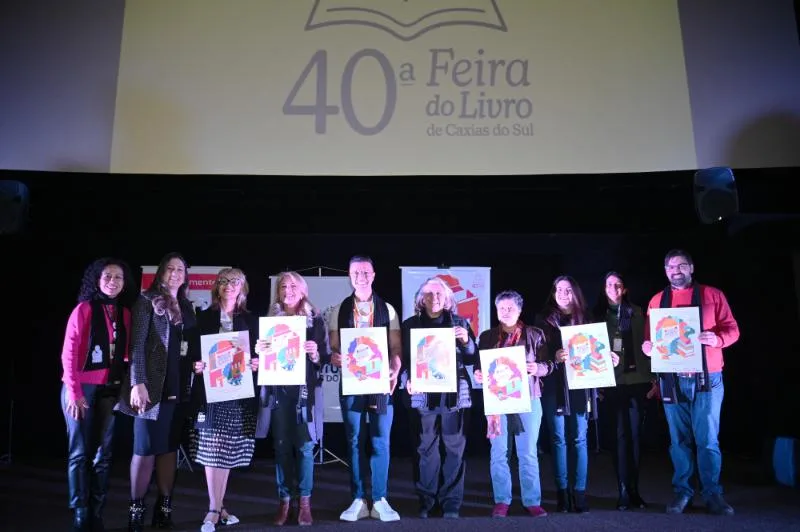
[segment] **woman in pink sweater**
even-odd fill
[[[122,303],[133,284],[126,262],[111,258],[103,258],[95,261],[85,270],[78,298],[79,303],[72,312],[67,325],[61,358],[63,369],[61,403],[67,427],[68,456],[69,507],[73,509],[73,530],[103,530],[102,513],[106,498],[110,469],[114,427],[113,409],[118,400],[120,385],[126,370],[130,324],[130,312]]]

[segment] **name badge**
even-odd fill
[[[180,351],[180,356],[186,356],[188,352],[188,343],[187,341],[183,341],[181,342]]]
[[[115,344],[111,343],[113,344],[110,344],[110,349],[109,353],[110,355],[110,359],[113,360],[115,355]]]
[[[622,339],[620,338],[614,338],[612,344],[612,351],[619,353],[622,349]]]

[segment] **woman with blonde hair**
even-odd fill
[[[214,403],[206,403],[204,380],[198,376],[194,381],[193,398],[197,408],[195,425],[191,435],[190,456],[196,462],[204,466],[209,498],[209,508],[202,525],[201,532],[213,532],[218,524],[231,525],[238,523],[239,519],[228,512],[224,505],[224,498],[231,469],[249,466],[255,449],[256,403],[255,398],[232,400]],[[198,323],[201,335],[238,331],[250,331],[250,352],[253,353],[258,331],[256,319],[251,315],[246,306],[249,287],[245,274],[238,268],[223,268],[218,274],[212,290],[212,303],[208,309],[198,314]],[[206,370],[204,361],[197,361],[194,368],[197,375]],[[258,368],[258,358],[252,357],[251,370],[255,372]]]
[[[271,424],[275,453],[276,477],[279,505],[273,524],[283,526],[289,518],[292,497],[298,498],[297,521],[299,525],[311,525],[313,521],[311,511],[311,494],[313,486],[313,450],[322,430],[322,384],[319,368],[330,360],[327,329],[323,315],[309,300],[307,283],[298,272],[282,272],[277,279],[276,297],[269,311],[269,316],[305,316],[307,327],[304,348],[310,363],[306,363],[306,384],[298,386],[262,386],[259,393],[259,413],[257,437],[266,437]],[[267,341],[259,339],[256,344],[256,352],[261,354],[269,348]],[[293,493],[295,485],[297,492]]]

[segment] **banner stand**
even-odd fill
[[[349,469],[350,465],[346,461],[341,458],[324,446],[324,429],[325,421],[323,416],[323,429],[319,435],[319,441],[314,452],[313,458],[316,464],[321,465],[336,463],[340,463]],[[349,272],[345,270],[323,266],[317,266],[294,271],[301,273],[316,270],[317,277],[323,277],[323,270],[330,270],[339,273],[349,274]],[[277,292],[277,287],[274,288]]]

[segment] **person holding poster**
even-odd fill
[[[325,322],[320,312],[310,301],[307,282],[298,272],[283,272],[278,276],[274,301],[269,310],[269,316],[304,316],[306,320],[306,341],[303,347],[310,363],[306,363],[306,384],[297,386],[261,386],[259,394],[259,424],[256,437],[265,437],[271,425],[275,454],[276,479],[279,502],[277,513],[273,521],[275,525],[283,526],[289,518],[292,497],[298,501],[297,521],[300,526],[313,524],[311,505],[314,467],[313,450],[322,432],[323,400],[320,372],[321,366],[329,362],[328,334]],[[256,353],[264,353],[269,347],[266,340],[259,339],[256,343]],[[297,486],[297,493],[293,493],[293,486]]]
[[[188,286],[186,262],[179,253],[168,253],[160,262],[151,286],[139,296],[132,311],[130,350],[130,386],[123,386],[120,400],[117,407],[121,412],[135,417],[133,431],[134,435],[133,454],[130,470],[131,480],[131,499],[129,509],[129,531],[143,531],[146,508],[144,502],[155,464],[156,478],[159,494],[152,523],[155,528],[172,528],[172,493],[175,479],[177,456],[185,422],[190,413],[191,381],[194,362],[200,359],[199,335],[193,306],[186,294]]]
[[[340,516],[340,520],[353,522],[369,516],[382,521],[396,521],[401,518],[386,499],[390,456],[390,436],[393,418],[392,396],[401,367],[402,343],[400,323],[394,307],[379,297],[372,288],[375,276],[373,261],[367,256],[355,256],[350,259],[348,270],[354,292],[332,311],[329,323],[332,365],[341,367],[342,360],[339,331],[346,328],[383,327],[388,328],[391,392],[387,394],[355,395],[341,395],[340,400],[348,447],[353,502]],[[369,427],[372,450],[370,461],[371,472],[372,506],[370,510],[365,499],[364,481],[360,464],[361,449],[359,436],[362,419],[365,415],[369,417]]]
[[[464,409],[471,408],[470,381],[464,364],[475,364],[477,352],[475,339],[467,320],[455,313],[456,304],[452,289],[440,277],[433,277],[423,282],[415,296],[414,309],[415,315],[402,322],[403,367],[411,368],[411,349],[417,349],[416,345],[411,345],[411,330],[416,329],[453,328],[455,337],[455,364],[448,361],[425,360],[423,365],[417,357],[416,366],[423,366],[427,372],[437,372],[437,366],[447,367],[458,379],[455,393],[425,393],[415,388],[417,373],[409,374],[409,370],[404,371],[405,388],[410,396],[410,406],[417,414],[414,418],[418,427],[415,477],[415,485],[420,507],[419,518],[427,518],[437,502],[443,513],[443,518],[458,518],[463,499],[465,470],[464,453],[466,442],[464,431]],[[447,355],[440,349],[435,352],[439,359]],[[444,446],[444,462],[442,463],[440,446]]]
[[[620,356],[621,362],[615,369],[616,387],[604,391],[606,400],[603,404],[608,405],[612,413],[616,437],[616,451],[614,455],[614,464],[618,481],[618,490],[617,510],[624,511],[630,508],[645,509],[647,505],[640,495],[639,487],[640,432],[647,397],[652,387],[653,377],[649,358],[640,350],[645,320],[641,307],[631,303],[622,275],[612,270],[605,275],[603,293],[598,299],[594,314],[596,320],[606,322],[613,351]]]
[[[207,404],[204,379],[195,377],[193,385],[193,397],[197,410],[194,427],[190,439],[190,458],[204,467],[209,497],[209,508],[202,525],[201,532],[213,532],[217,524],[232,525],[240,522],[236,516],[227,512],[224,500],[230,469],[249,466],[255,447],[256,409],[255,399],[237,399]],[[201,336],[236,331],[250,331],[250,352],[254,352],[257,324],[247,308],[247,298],[249,287],[245,274],[237,268],[223,268],[218,274],[211,291],[211,303],[209,308],[198,314],[198,325]],[[194,367],[195,373],[199,375],[206,369],[204,361],[196,361]],[[250,369],[255,372],[258,367],[258,358],[251,358]]]
[[[544,417],[552,438],[554,475],[557,489],[557,511],[582,513],[589,510],[585,492],[588,474],[588,452],[587,443],[588,421],[597,414],[597,389],[569,390],[564,365],[568,357],[567,351],[563,348],[560,327],[589,323],[589,316],[582,290],[571,276],[559,276],[554,281],[541,315],[536,320],[546,337],[548,353],[552,353],[555,368],[552,374],[544,378],[542,401]],[[615,368],[619,362],[619,357],[612,351],[611,356]]]
[[[739,339],[739,328],[724,294],[720,289],[693,282],[694,265],[691,256],[683,250],[671,250],[664,257],[664,269],[670,285],[650,300],[648,310],[659,308],[694,307],[699,308],[702,331],[697,337],[702,347],[703,371],[698,373],[659,373],[661,396],[670,433],[670,454],[674,469],[672,482],[674,498],[666,508],[667,513],[682,513],[693,497],[692,477],[695,473],[695,459],[693,447],[697,447],[697,470],[708,512],[718,515],[732,515],[735,510],[724,500],[719,480],[722,462],[718,439],[721,408],[724,394],[722,371],[724,363],[722,350],[734,344]],[[652,356],[653,344],[650,337],[650,324],[648,318],[642,350],[648,356]]]
[[[61,404],[67,428],[69,505],[73,513],[72,529],[76,531],[91,530],[104,530],[102,512],[106,501],[112,456],[115,420],[113,409],[118,399],[128,357],[128,335],[131,328],[131,314],[127,306],[133,282],[128,265],[119,259],[101,258],[90,264],[85,271],[78,296],[78,303],[69,316],[61,356],[63,374],[62,379]]]
[[[491,517],[500,518],[507,516],[512,499],[512,478],[509,466],[510,444],[516,443],[522,503],[528,514],[534,517],[543,517],[548,515],[541,505],[541,486],[538,455],[538,441],[542,417],[541,396],[542,392],[541,379],[553,373],[555,363],[549,359],[544,333],[540,328],[526,325],[519,319],[524,303],[522,296],[516,291],[508,290],[499,293],[495,298],[495,306],[499,323],[497,327],[482,332],[479,341],[479,349],[495,349],[518,346],[525,346],[527,378],[531,399],[530,413],[487,415],[487,436],[491,441],[490,470],[495,504]],[[477,360],[474,375],[476,382],[483,383],[483,376],[480,360]]]

